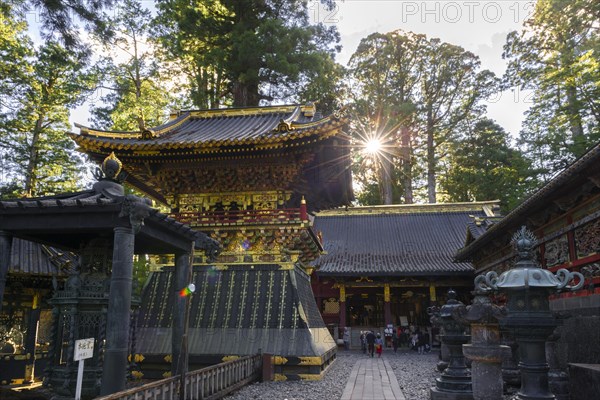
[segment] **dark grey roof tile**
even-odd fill
[[[314,262],[321,275],[410,275],[472,273],[473,269],[469,263],[453,263],[453,254],[464,245],[466,228],[474,215],[484,217],[484,212],[448,212],[366,214],[354,215],[317,215],[314,222],[314,230],[322,232],[324,247],[327,253]]]

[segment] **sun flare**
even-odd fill
[[[365,147],[365,151],[370,154],[375,154],[380,152],[382,148],[382,145],[379,139],[374,138],[366,142]]]

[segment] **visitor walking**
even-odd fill
[[[392,335],[392,344],[394,352],[395,353],[396,353],[398,348],[399,342],[398,334],[396,329],[394,329],[394,331]]]
[[[360,339],[361,347],[363,354],[366,354],[367,350],[366,333],[365,331],[361,331]]]
[[[424,354],[425,350],[426,340],[424,332],[420,330],[417,330],[417,340],[418,350],[418,354]]]
[[[373,357],[374,353],[375,339],[376,341],[375,333],[374,335],[373,331],[369,331],[366,336],[366,340],[368,348],[368,352],[371,357]]]
[[[349,350],[350,346],[350,331],[349,327],[344,327],[343,339],[344,345],[345,350]]]
[[[380,334],[378,333],[375,341],[375,345],[376,351],[378,355],[378,358],[380,358],[383,350],[383,339],[382,339]]]

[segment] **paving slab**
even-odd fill
[[[406,400],[401,390],[393,370],[388,361],[383,358],[366,358],[356,362],[352,370],[347,383],[341,397],[341,400]]]

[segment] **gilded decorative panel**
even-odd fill
[[[600,249],[600,218],[576,229],[575,232],[575,242],[578,259],[597,253]]]
[[[334,298],[330,298],[323,301],[323,313],[326,314],[338,314],[340,310],[340,308],[338,300]]]
[[[569,247],[567,235],[561,235],[559,237],[545,243],[545,247],[544,258],[546,267],[550,267],[568,262],[569,260]]]

